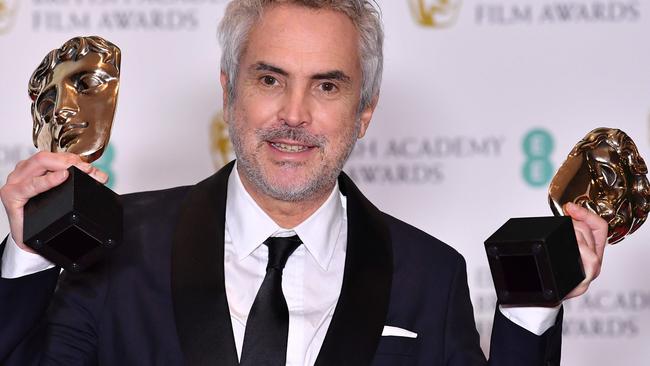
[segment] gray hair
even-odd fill
[[[220,44],[222,48],[221,69],[228,77],[227,93],[230,101],[235,99],[235,86],[240,58],[245,49],[249,32],[253,26],[261,17],[265,9],[272,5],[285,3],[298,5],[316,9],[329,9],[342,12],[349,17],[357,29],[360,35],[359,49],[362,73],[362,85],[359,108],[359,113],[370,105],[379,93],[383,67],[383,40],[384,36],[378,7],[374,1],[366,0],[234,0],[229,3],[218,30]]]

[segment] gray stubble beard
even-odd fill
[[[340,155],[333,160],[334,165],[323,163],[312,176],[308,177],[307,182],[300,186],[280,187],[270,179],[264,175],[256,152],[247,155],[245,151],[245,145],[242,139],[243,132],[237,129],[239,124],[237,120],[228,121],[229,132],[237,160],[239,172],[263,194],[278,200],[290,202],[297,202],[312,199],[320,195],[326,195],[333,187],[354,147],[361,128],[361,122],[357,117],[352,133],[344,137],[345,148]],[[283,126],[266,129],[258,129],[255,134],[259,142],[256,149],[260,149],[269,137],[289,137],[295,140],[310,143],[315,143],[320,151],[321,156],[325,155],[324,151],[329,144],[325,137],[310,134],[300,127],[291,127],[284,125]],[[281,164],[299,166],[303,164],[286,162]]]

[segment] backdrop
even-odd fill
[[[495,298],[482,242],[509,217],[550,215],[545,192],[551,177],[576,142],[596,126],[620,127],[635,140],[643,156],[650,159],[650,46],[650,2],[638,0],[380,0],[386,29],[385,72],[380,104],[367,136],[360,142],[345,169],[380,208],[451,244],[465,256],[477,322],[485,347],[488,341]],[[218,82],[220,50],[216,40],[216,26],[222,16],[226,0],[0,0],[0,178],[2,182],[18,161],[32,155],[30,103],[27,93],[28,78],[46,53],[73,36],[98,34],[116,43],[123,51],[121,87],[111,146],[98,165],[111,174],[111,188],[122,193],[191,184],[205,178],[232,157],[220,115],[221,89]],[[602,275],[583,298],[567,302],[563,355],[564,365],[646,365],[650,354],[650,288],[646,279],[650,277],[650,223],[619,245],[607,248]],[[1,217],[0,231],[8,232],[6,217]]]

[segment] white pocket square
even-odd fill
[[[417,333],[402,328],[391,326],[384,326],[382,333],[382,336],[393,336],[411,338],[417,338]]]

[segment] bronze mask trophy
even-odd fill
[[[619,129],[599,128],[592,131],[575,146],[552,180],[549,190],[549,201],[554,217],[512,218],[484,242],[499,303],[513,305],[553,305],[558,303],[585,278],[584,272],[571,219],[563,216],[562,205],[572,202],[588,209],[597,214],[608,222],[608,244],[617,243],[638,229],[645,221],[650,210],[650,185],[646,176],[648,169],[636,146],[630,137]]]
[[[32,100],[33,136],[34,145],[42,151],[78,153],[82,160],[89,163],[99,159],[108,144],[118,95],[121,52],[117,46],[98,36],[70,38],[61,48],[50,51],[34,72],[29,83],[29,94]],[[76,272],[82,270],[101,258],[103,252],[117,245],[122,240],[122,210],[118,195],[77,168],[70,166],[68,179],[61,185],[30,199],[25,207],[24,228],[24,242],[40,254],[67,270]]]

